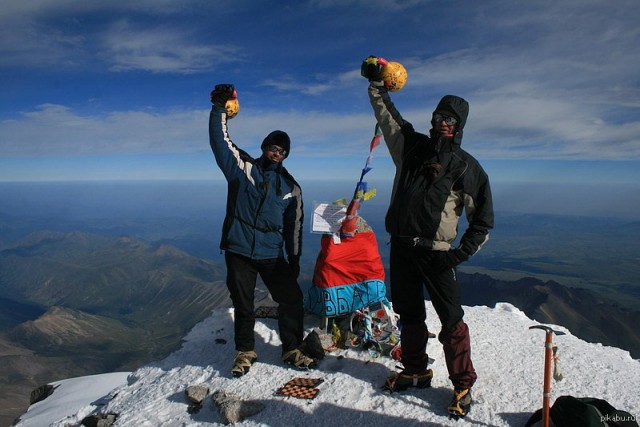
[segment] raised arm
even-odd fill
[[[236,146],[231,139],[229,135],[227,123],[228,115],[225,107],[226,101],[235,96],[235,90],[233,85],[223,84],[225,85],[217,85],[211,93],[212,108],[209,120],[209,128],[210,144],[217,163],[227,180],[229,180],[240,175],[244,175],[251,180],[251,172],[253,165],[248,154]]]
[[[361,68],[361,75],[370,81],[368,92],[370,101],[373,108],[376,119],[380,127],[393,160],[396,166],[399,167],[401,163],[405,144],[405,137],[403,133],[403,128],[411,125],[402,118],[391,99],[388,90],[383,81],[381,72],[386,60],[371,56],[363,61]]]

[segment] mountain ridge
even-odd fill
[[[0,297],[7,306],[31,307],[28,316],[23,313],[7,313],[3,323],[5,330],[0,332],[0,404],[0,421],[15,418],[16,411],[5,413],[3,408],[26,407],[30,390],[44,383],[71,375],[84,375],[131,368],[165,356],[176,348],[193,325],[210,315],[213,308],[230,306],[222,268],[213,263],[190,256],[182,250],[165,245],[152,245],[131,236],[106,237],[83,232],[62,233],[45,231],[33,233],[0,252]]]
[[[536,278],[526,277],[513,282],[494,279],[487,275],[478,273],[472,274],[458,273],[462,294],[463,305],[486,305],[491,306],[501,302],[510,303],[522,310],[527,316],[544,323],[558,324],[568,328],[578,337],[589,342],[596,342],[629,350],[634,359],[640,358],[640,333],[636,326],[636,319],[640,318],[640,310],[623,307],[616,302],[603,297],[598,293],[587,289],[567,287],[554,281],[544,282]]]

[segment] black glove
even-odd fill
[[[453,268],[457,266],[463,262],[468,260],[469,256],[460,249],[451,249],[446,252],[446,258],[447,262],[446,263],[448,268]]]
[[[296,279],[299,277],[300,271],[300,256],[298,255],[293,255],[288,257],[288,262],[294,275]]]
[[[451,249],[445,252],[441,251],[436,251],[437,256],[433,260],[433,266],[436,271],[443,271],[454,268],[463,262],[468,260],[469,256],[460,249]]]
[[[361,67],[361,75],[366,78],[370,81],[382,81],[382,68],[389,63],[383,58],[379,58],[374,56],[370,56],[363,61]]]
[[[228,100],[233,99],[237,97],[235,89],[233,84],[218,84],[210,94],[211,101],[216,107],[221,108],[225,108],[225,105]]]

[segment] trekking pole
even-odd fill
[[[541,325],[530,326],[530,329],[540,329],[544,330],[546,334],[545,343],[544,381],[543,382],[543,427],[549,427],[550,398],[551,390],[552,368],[552,364],[554,356],[553,353],[553,334],[560,335],[565,335],[565,332],[554,330],[547,326]]]

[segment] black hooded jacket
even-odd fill
[[[411,123],[404,120],[393,104],[386,88],[373,81],[369,88],[370,100],[396,168],[391,200],[385,221],[386,230],[393,236],[409,240],[419,238],[422,244],[434,250],[449,250],[457,236],[459,219],[464,209],[469,225],[461,239],[458,247],[468,256],[475,254],[489,238],[489,231],[493,226],[494,217],[491,192],[488,177],[476,159],[460,147],[469,109],[468,104],[464,99],[451,95],[444,96],[434,111],[455,115],[458,120],[455,136],[443,138],[432,129],[429,135],[416,132]]]

